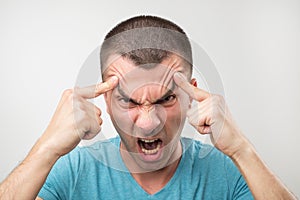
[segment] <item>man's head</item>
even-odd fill
[[[130,60],[136,65],[140,67],[148,67],[143,64],[156,63],[160,63],[168,57],[174,54],[184,60],[188,69],[186,70],[191,76],[192,70],[192,53],[190,41],[182,28],[172,22],[165,19],[153,16],[138,16],[125,20],[116,26],[106,35],[100,51],[101,72],[104,79],[107,68],[114,60],[121,56]]]
[[[149,16],[141,16],[129,19],[121,23],[111,30],[106,37],[101,49],[101,66],[103,81],[112,76],[117,76],[119,79],[119,84],[113,91],[106,93],[105,98],[107,105],[107,110],[117,131],[121,138],[121,149],[125,150],[122,155],[135,163],[134,168],[142,169],[146,171],[159,169],[168,165],[181,156],[181,147],[179,139],[185,120],[190,101],[189,97],[178,87],[173,80],[173,76],[175,72],[181,72],[189,81],[192,73],[192,59],[191,46],[187,37],[181,28],[171,22],[161,18]]]

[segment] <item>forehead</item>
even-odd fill
[[[175,55],[171,55],[166,58],[160,63],[152,63],[141,65],[135,65],[130,59],[120,56],[113,55],[109,65],[102,73],[104,82],[108,78],[112,76],[117,76],[119,79],[127,84],[136,82],[140,81],[145,83],[154,82],[165,83],[168,79],[172,78],[175,72],[180,72],[184,74],[188,75],[190,72],[188,65],[183,59]]]
[[[130,60],[121,56],[111,63],[105,72],[104,81],[111,76],[117,76],[119,79],[119,87],[123,88],[121,89],[130,93],[139,88],[146,88],[151,85],[152,90],[160,90],[161,92],[166,89],[170,89],[171,85],[173,81],[173,76],[175,72],[187,73],[187,67],[181,58],[174,56],[170,56],[165,59],[160,63],[151,63],[137,66]]]

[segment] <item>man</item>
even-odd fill
[[[103,82],[92,87],[69,89],[64,92],[49,126],[25,159],[0,186],[0,199],[140,199],[144,198],[163,199],[254,199],[296,199],[267,167],[259,157],[253,147],[243,135],[234,122],[222,97],[218,95],[211,94],[198,88],[196,80],[191,78],[192,72],[192,60],[190,44],[183,30],[172,22],[157,17],[147,16],[140,16],[126,20],[114,28],[106,37],[101,49],[101,65]],[[100,109],[87,100],[104,94],[108,113],[120,137],[97,143],[89,147],[75,148],[81,139],[91,139],[100,131],[102,122]],[[210,147],[192,139],[180,137],[186,117],[200,134],[210,134],[215,148],[204,157],[198,156]],[[192,106],[192,101],[197,104]]]

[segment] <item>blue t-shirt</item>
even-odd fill
[[[118,199],[159,199],[163,200],[168,199],[174,200],[181,199],[187,200],[192,199],[214,199],[218,200],[227,199],[240,199],[244,200],[253,199],[252,195],[247,185],[239,171],[230,159],[222,153],[213,147],[191,139],[185,138],[181,138],[181,142],[183,149],[183,153],[179,164],[174,175],[164,187],[156,193],[151,195],[144,191],[127,170],[123,162],[119,152],[120,138],[116,137],[106,141],[98,142],[88,147],[78,147],[65,156],[59,159],[50,172],[45,183],[38,196],[44,200],[61,199],[79,200]]]

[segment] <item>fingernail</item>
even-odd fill
[[[118,81],[118,77],[116,76],[112,76],[110,79],[110,80],[113,84],[117,82]]]

